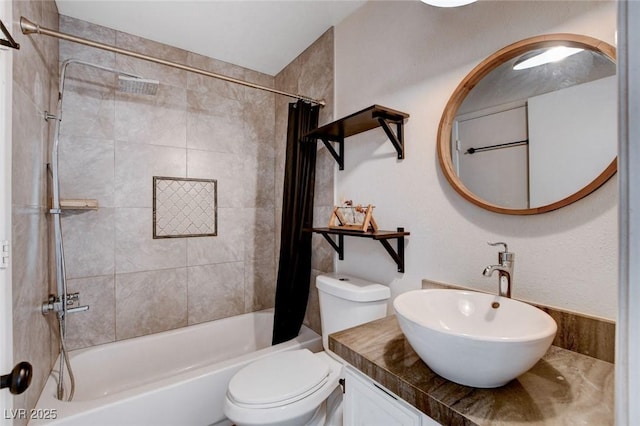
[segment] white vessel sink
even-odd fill
[[[463,385],[481,388],[492,388],[501,386],[530,369],[545,354],[554,338],[557,328],[555,321],[543,311],[528,304],[507,298],[483,293],[461,290],[436,289],[409,291],[398,296],[393,303],[401,329],[412,347],[424,362],[436,373],[449,380]]]

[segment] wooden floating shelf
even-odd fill
[[[404,120],[408,118],[409,114],[378,105],[372,105],[372,106],[333,122],[313,130],[305,135],[304,138],[316,139],[320,139],[324,144],[337,162],[340,170],[344,170],[344,139],[351,136],[379,127],[382,127],[396,150],[398,159],[404,159],[404,145],[403,128]],[[338,143],[338,151],[336,151],[331,142]],[[396,132],[394,133],[391,127],[391,123],[396,125]]]
[[[98,200],[94,199],[60,199],[60,210],[98,210]]]
[[[410,235],[409,231],[404,231],[404,228],[399,227],[396,231],[387,231],[379,230],[375,232],[363,232],[351,230],[343,230],[331,228],[309,228],[304,230],[307,232],[319,233],[325,238],[338,254],[340,260],[344,260],[344,236],[347,236],[372,239],[379,241],[398,266],[398,272],[404,272],[405,268],[404,257],[404,237]],[[397,242],[396,251],[392,246],[388,240],[395,239]],[[328,235],[337,235],[337,243]]]

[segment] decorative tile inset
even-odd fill
[[[217,236],[217,181],[209,179],[175,178],[154,176],[153,209],[153,238],[173,238],[184,237]]]

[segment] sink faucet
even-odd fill
[[[512,283],[515,254],[508,251],[508,247],[506,243],[502,242],[498,242],[494,243],[488,242],[488,245],[493,246],[503,245],[505,250],[498,253],[498,257],[499,265],[492,265],[488,266],[484,269],[483,274],[486,277],[491,277],[494,271],[498,271],[499,277],[499,296],[511,298],[511,287]]]

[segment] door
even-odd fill
[[[527,141],[527,106],[519,106],[507,110],[483,112],[457,119],[454,129],[454,136],[457,143],[455,154],[457,157],[458,175],[463,183],[470,191],[489,203],[508,208],[529,208],[528,155],[528,145],[507,145],[512,143]]]
[[[11,128],[12,80],[12,61],[13,49],[3,48],[0,52],[0,242],[11,242]],[[11,258],[5,258],[6,265],[2,265],[3,260],[0,259],[0,374],[5,374],[11,371],[13,367],[11,274]],[[4,388],[0,393],[0,423],[10,425],[13,421],[6,415],[12,408],[12,395]],[[12,28],[12,1],[0,1],[0,17],[8,28]],[[7,246],[1,243],[0,252]]]

